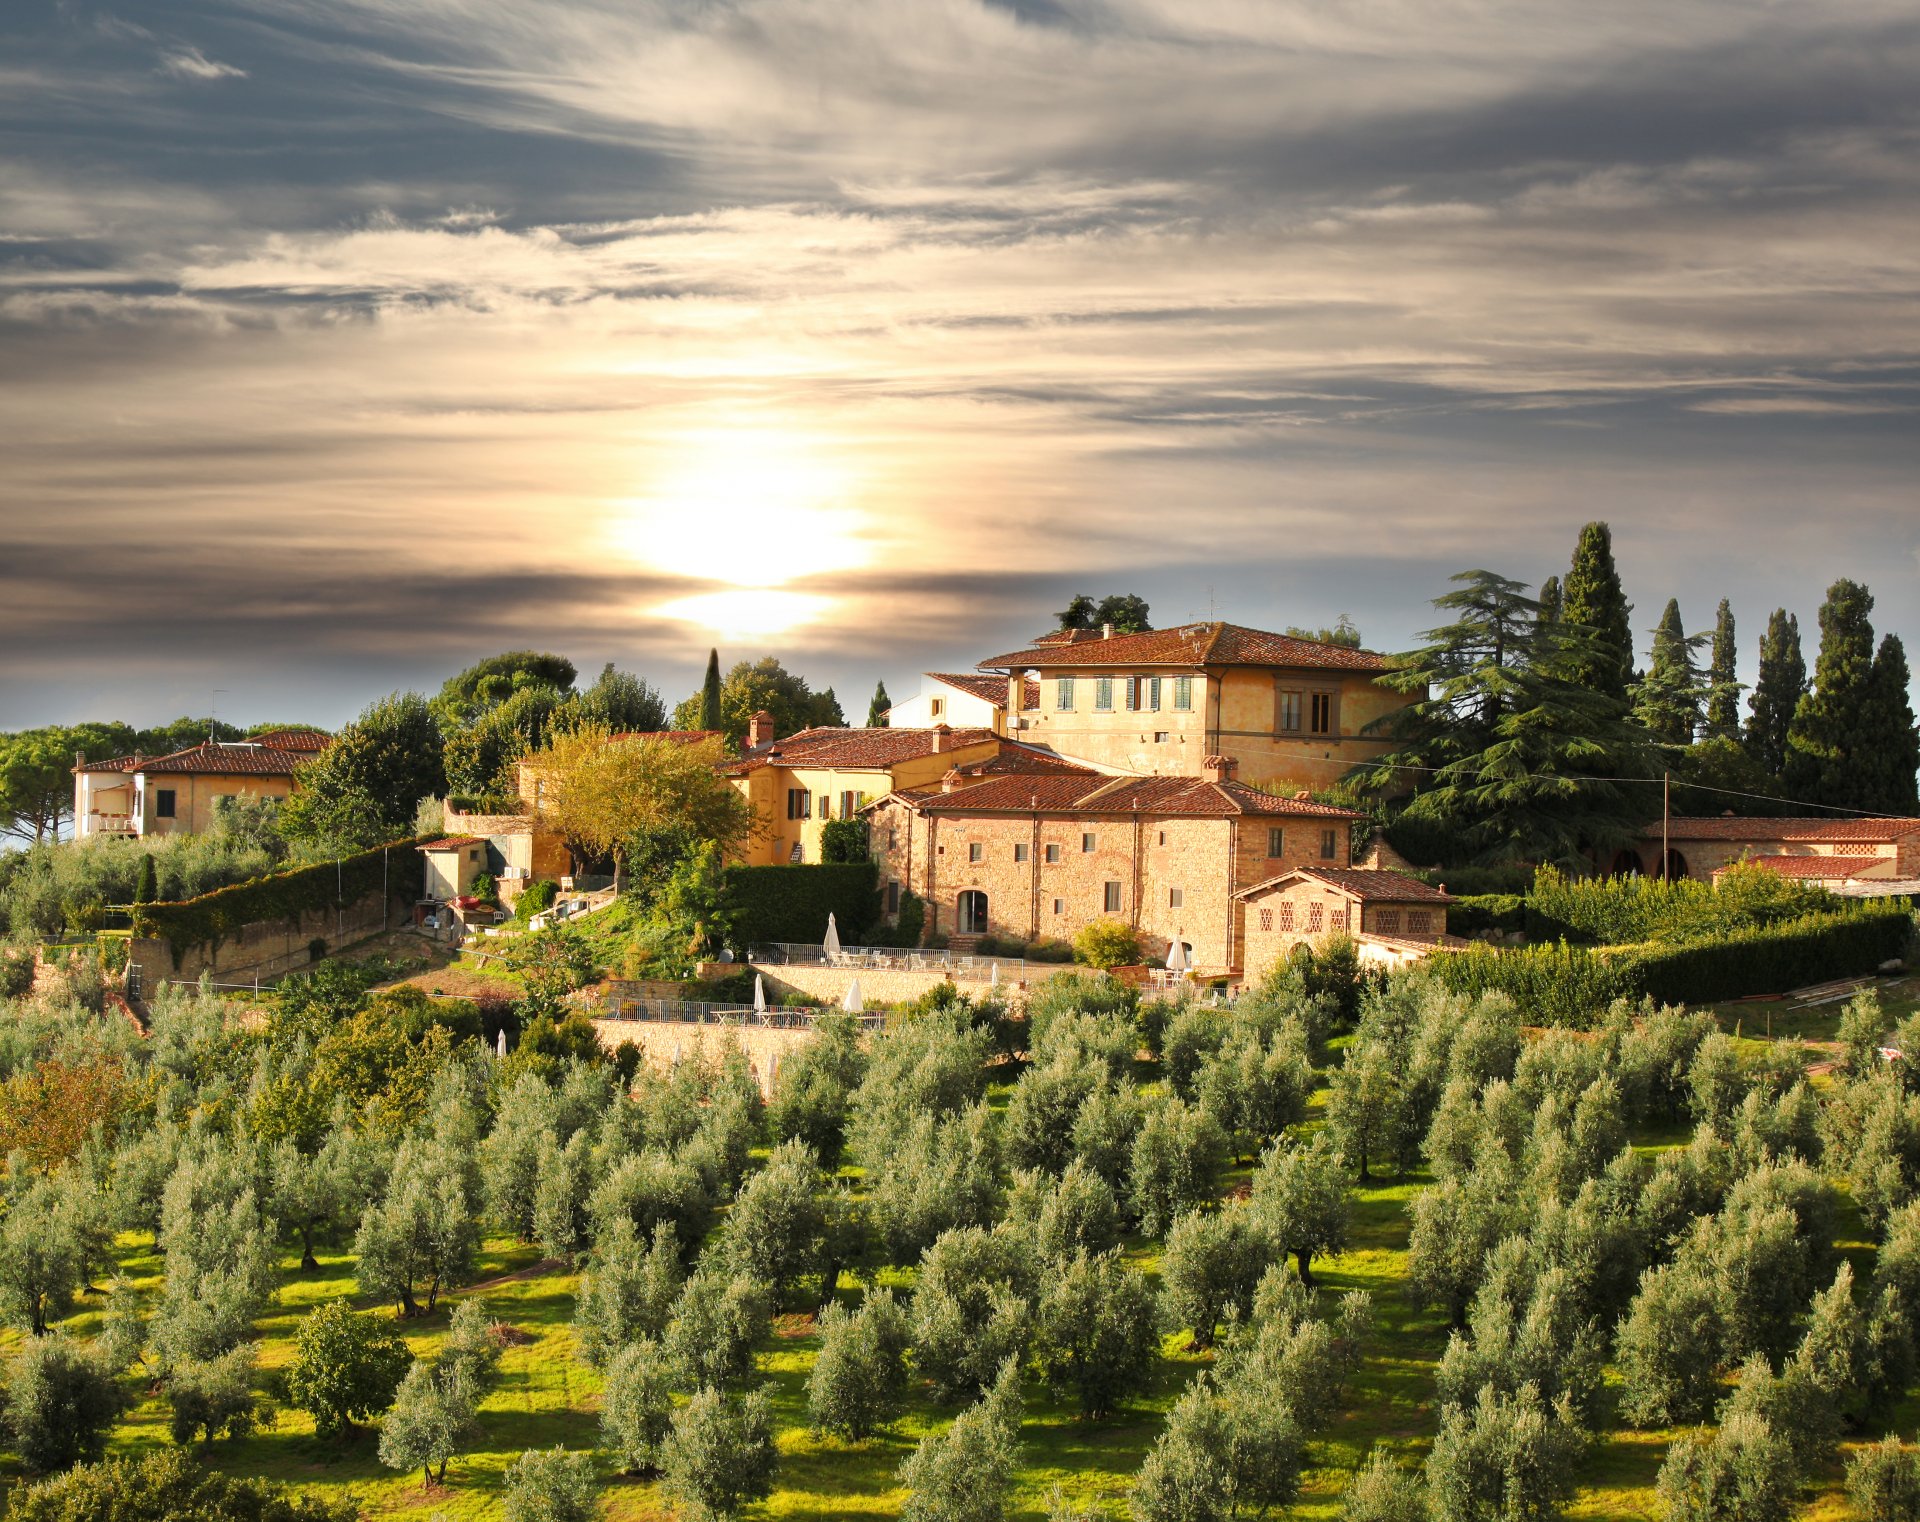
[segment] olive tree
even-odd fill
[[[701,1389],[674,1415],[661,1458],[666,1491],[698,1522],[730,1522],[746,1504],[768,1495],[777,1463],[771,1397],[766,1387],[735,1398],[710,1387]]]
[[[908,1322],[889,1288],[871,1290],[857,1311],[850,1313],[837,1303],[828,1305],[817,1318],[822,1345],[807,1383],[811,1427],[853,1441],[866,1439],[896,1415],[904,1398],[907,1379],[905,1359],[909,1336]]]

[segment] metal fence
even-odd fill
[[[830,958],[822,945],[799,943],[751,943],[747,949],[748,961],[768,965],[828,966],[857,973],[863,970],[929,971],[983,981],[991,980],[997,972],[999,980],[1021,982],[1044,978],[1070,968],[1071,964],[976,954],[960,954],[942,950],[847,946]]]
[[[775,1029],[809,1029],[822,1016],[836,1012],[830,1009],[807,1007],[772,1007],[760,1012],[749,1005],[643,998],[608,995],[594,1004],[593,1012],[597,1018],[651,1022],[665,1022]],[[884,1014],[861,1014],[862,1025],[874,1029],[884,1024]]]

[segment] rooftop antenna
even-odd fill
[[[210,704],[208,744],[215,743],[217,731],[217,720],[215,716],[217,712],[217,697],[226,694],[228,690],[224,689],[213,689],[212,698]]]

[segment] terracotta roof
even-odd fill
[[[253,743],[280,749],[316,753],[326,748],[332,742],[332,736],[322,731],[302,728],[285,728],[264,732],[246,737]]]
[[[825,727],[810,729],[749,749],[740,759],[722,768],[725,775],[739,776],[767,765],[854,770],[878,770],[933,754],[934,729]],[[944,750],[954,752],[998,739],[991,729],[972,728],[948,730]]]
[[[1389,668],[1388,660],[1378,653],[1252,629],[1220,621],[1129,635],[1075,640],[1066,651],[1051,642],[980,660],[979,668],[1186,667],[1240,665],[1380,672]]]
[[[1394,903],[1450,903],[1454,898],[1432,885],[1397,872],[1349,868],[1326,868],[1316,866],[1293,869],[1238,891],[1234,897],[1250,899],[1298,877],[1312,878],[1361,900]]]
[[[995,756],[963,764],[956,769],[962,777],[971,778],[1017,774],[1022,775],[1044,774],[1095,777],[1106,775],[1094,767],[1069,759],[1049,750],[1017,742],[1006,742]]]
[[[1675,817],[1668,822],[1667,830],[1672,839],[1760,841],[1832,842],[1846,841],[1889,842],[1920,831],[1920,818],[1768,818],[1749,816],[1709,816],[1705,817]],[[1658,828],[1648,831],[1648,838],[1658,838]]]
[[[313,751],[251,742],[205,743],[156,757],[131,756],[87,764],[82,770],[154,775],[255,775],[290,776],[313,757]]]
[[[716,730],[661,730],[657,731],[629,731],[617,732],[610,736],[610,740],[661,740],[684,745],[690,745],[709,740],[724,739],[724,732]]]
[[[936,813],[1004,812],[1009,813],[1053,812],[1200,817],[1282,816],[1345,820],[1359,817],[1349,811],[1309,802],[1284,799],[1235,782],[1212,782],[1203,778],[1172,776],[1122,777],[1038,774],[1000,776],[950,793],[917,796],[909,801],[917,808]]]
[[[487,844],[485,837],[469,836],[447,837],[420,845],[418,849],[424,852],[442,851],[460,849]]]
[[[1804,855],[1773,855],[1748,858],[1744,864],[1762,868],[1786,878],[1820,881],[1846,881],[1871,868],[1888,866],[1892,858],[1877,856]]]
[[[926,674],[933,680],[992,704],[1004,706],[1007,694],[1006,678],[987,674],[930,672]],[[1023,707],[1033,707],[1038,705],[1038,683],[1027,679],[1023,684]]]

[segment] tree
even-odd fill
[[[703,679],[699,708],[699,729],[710,732],[720,732],[724,726],[723,689],[717,650],[711,648]]]
[[[899,1477],[910,1493],[901,1514],[902,1522],[1001,1522],[1017,1456],[1022,1409],[1017,1360],[1009,1358],[1002,1366],[991,1388],[978,1403],[961,1412],[945,1432],[928,1435],[900,1468]]]
[[[1583,525],[1562,590],[1561,623],[1590,630],[1596,636],[1567,674],[1569,681],[1614,700],[1625,700],[1633,668],[1633,645],[1629,622],[1631,606],[1626,599],[1613,556],[1610,529],[1606,523],[1596,521]]]
[[[371,705],[298,772],[299,791],[282,807],[282,828],[291,839],[368,847],[406,834],[420,801],[446,792],[441,733],[427,701],[415,693],[396,693]]]
[[[1536,618],[1540,624],[1549,625],[1561,622],[1563,613],[1563,595],[1561,579],[1557,576],[1549,576],[1540,585],[1536,599],[1538,606]]]
[[[766,1114],[769,1135],[775,1143],[798,1140],[810,1147],[826,1168],[838,1167],[853,1096],[866,1072],[866,1059],[857,1017],[838,1013],[821,1016],[813,1025],[813,1039],[782,1061]]]
[[[356,1238],[357,1276],[362,1293],[393,1302],[400,1317],[421,1314],[415,1292],[424,1284],[428,1314],[434,1309],[441,1289],[469,1277],[479,1240],[473,1200],[477,1187],[477,1171],[469,1147],[456,1137],[426,1135],[409,1138],[396,1155],[386,1196],[363,1216]]]
[[[1760,648],[1758,678],[1748,702],[1750,711],[1742,739],[1750,755],[1772,777],[1779,778],[1786,770],[1789,730],[1799,703],[1809,688],[1797,617],[1777,608],[1771,615]]]
[[[1236,1205],[1216,1211],[1189,1211],[1180,1216],[1167,1236],[1161,1267],[1163,1288],[1170,1321],[1192,1329],[1192,1346],[1197,1349],[1212,1347],[1220,1322],[1244,1319],[1251,1310],[1254,1293],[1275,1258],[1271,1238],[1256,1226],[1251,1209]]]
[[[1143,954],[1138,932],[1125,921],[1117,919],[1102,919],[1088,922],[1073,938],[1074,958],[1081,964],[1103,970],[1138,962]]]
[[[1882,638],[1870,677],[1867,714],[1863,716],[1863,728],[1867,730],[1861,763],[1863,789],[1875,798],[1874,809],[1909,816],[1920,810],[1920,739],[1911,702],[1911,676],[1902,640],[1890,633]]]
[[[262,1410],[250,1387],[257,1360],[257,1348],[247,1342],[207,1362],[187,1365],[175,1370],[168,1380],[167,1395],[171,1411],[170,1430],[174,1443],[186,1445],[198,1435],[207,1448],[219,1437],[240,1438],[252,1432]]]
[[[789,1304],[800,1282],[823,1275],[832,1257],[832,1224],[824,1195],[825,1180],[812,1153],[800,1142],[786,1142],[774,1150],[765,1166],[750,1176],[735,1196],[727,1218],[723,1251],[733,1272],[767,1286],[776,1307]]]
[[[260,1479],[234,1479],[205,1468],[177,1450],[164,1450],[136,1458],[120,1458],[78,1466],[58,1476],[12,1492],[8,1514],[11,1522],[93,1522],[108,1517],[120,1522],[160,1522],[164,1519],[191,1519],[195,1522],[353,1522],[361,1513],[353,1500],[332,1501],[285,1489]]]
[[[1310,1265],[1315,1256],[1343,1253],[1347,1245],[1350,1204],[1344,1159],[1323,1131],[1306,1144],[1290,1147],[1278,1142],[1267,1151],[1253,1181],[1252,1216],[1271,1241],[1275,1252],[1293,1254],[1302,1284],[1313,1285]]]
[[[539,687],[570,694],[578,672],[573,662],[560,655],[523,650],[506,652],[483,659],[446,680],[432,704],[451,729],[467,723],[510,699],[515,693]]]
[[[673,1369],[653,1338],[641,1338],[622,1347],[607,1368],[601,1422],[605,1442],[620,1456],[627,1474],[647,1474],[659,1468],[672,1423]]]
[[[1203,1374],[1190,1384],[1170,1413],[1164,1431],[1142,1465],[1130,1498],[1134,1516],[1141,1522],[1222,1522],[1244,1515],[1258,1516],[1290,1503],[1298,1491],[1305,1439],[1285,1389],[1259,1385],[1228,1387]]]
[[[1509,1397],[1486,1386],[1472,1406],[1447,1406],[1427,1465],[1435,1522],[1490,1522],[1557,1515],[1558,1503],[1573,1492],[1573,1470],[1586,1441],[1564,1396],[1558,1406],[1548,1406],[1530,1384]]]
[[[831,691],[815,693],[805,679],[786,670],[777,658],[768,655],[757,662],[741,661],[730,669],[720,687],[719,723],[707,723],[708,688],[684,701],[674,712],[674,729],[718,729],[730,746],[738,747],[743,741],[752,714],[764,710],[773,716],[775,734],[781,738],[811,727],[843,725],[845,720]],[[717,667],[710,657],[709,680]]]
[[[77,753],[84,752],[97,758],[123,755],[137,747],[136,734],[124,724],[86,723],[72,726],[51,726],[0,735],[0,836],[8,836],[37,845],[57,840],[72,811],[75,792],[73,769]]]
[[[1634,716],[1657,740],[1676,748],[1690,745],[1702,720],[1705,684],[1693,657],[1704,638],[1686,634],[1676,599],[1670,599],[1654,631],[1649,668],[1633,690]]]
[[[1143,1233],[1150,1236],[1163,1236],[1183,1211],[1212,1201],[1218,1173],[1225,1159],[1225,1139],[1213,1118],[1204,1109],[1173,1099],[1149,1109],[1134,1143],[1128,1179],[1128,1204]]]
[[[123,1398],[117,1385],[89,1351],[61,1334],[29,1339],[16,1356],[7,1393],[8,1419],[18,1452],[31,1468],[44,1472],[65,1468],[81,1460],[97,1458],[104,1449],[107,1432],[122,1409]]]
[[[1282,631],[1289,637],[1356,650],[1362,646],[1362,636],[1358,627],[1349,615],[1341,613],[1333,626],[1316,629],[1298,626],[1289,626]]]
[[[1016,1230],[1006,1226],[989,1231],[975,1226],[946,1230],[922,1255],[912,1306],[914,1363],[916,1372],[930,1381],[937,1399],[949,1403],[977,1395],[992,1384],[1006,1360],[1024,1358],[1031,1332],[1036,1267],[1027,1244]]]
[[[1844,578],[1831,585],[1819,614],[1821,635],[1812,688],[1800,698],[1789,726],[1783,784],[1797,799],[1845,808],[1874,809],[1880,806],[1872,788],[1873,745],[1886,739],[1873,726],[1874,696],[1873,597],[1864,586]]]
[[[1794,1513],[1800,1481],[1789,1443],[1763,1419],[1742,1413],[1729,1416],[1714,1433],[1696,1432],[1673,1442],[1658,1476],[1657,1489],[1673,1522],[1783,1522]]]
[[[866,720],[866,727],[884,727],[887,722],[887,715],[892,705],[883,679],[877,682],[875,690],[870,702]]]
[[[1412,1207],[1413,1223],[1409,1238],[1409,1290],[1417,1301],[1446,1310],[1451,1325],[1464,1325],[1466,1311],[1481,1281],[1489,1251],[1516,1227],[1519,1208],[1512,1169],[1496,1151],[1467,1175],[1448,1178],[1417,1196]]]
[[[664,1331],[685,1281],[676,1228],[667,1220],[655,1225],[650,1244],[627,1216],[615,1218],[597,1243],[588,1270],[581,1276],[574,1321],[576,1337],[583,1358],[594,1368],[608,1368],[621,1349],[642,1338],[656,1338]]]
[[[778,1458],[774,1440],[770,1387],[763,1387],[736,1399],[708,1386],[698,1391],[674,1416],[662,1457],[665,1489],[698,1522],[730,1522],[746,1504],[769,1495]]]
[[[1655,1427],[1705,1419],[1719,1391],[1718,1371],[1725,1332],[1719,1296],[1713,1281],[1690,1263],[1678,1262],[1648,1269],[1618,1333],[1617,1359],[1624,1385],[1622,1404],[1626,1416],[1637,1425]]]
[[[1040,1294],[1034,1324],[1033,1353],[1038,1371],[1057,1394],[1075,1393],[1083,1415],[1103,1417],[1144,1386],[1158,1353],[1158,1305],[1146,1278],[1126,1266],[1117,1247],[1100,1254],[1077,1253],[1071,1260],[1052,1266]]]
[[[1744,689],[1737,676],[1737,646],[1735,622],[1728,600],[1723,598],[1718,605],[1710,652],[1704,718],[1707,737],[1731,741],[1740,738],[1739,695]]]
[[[664,1337],[665,1352],[688,1385],[718,1386],[751,1373],[753,1344],[766,1332],[770,1316],[768,1294],[763,1286],[746,1276],[728,1276],[715,1267],[701,1267],[685,1282]]]
[[[37,1178],[12,1205],[0,1230],[0,1309],[8,1322],[38,1336],[46,1334],[51,1324],[67,1316],[82,1279],[81,1253],[61,1191],[51,1179]]]
[[[827,1305],[816,1322],[823,1342],[808,1381],[809,1420],[814,1430],[858,1442],[873,1434],[897,1414],[905,1393],[907,1376],[904,1358],[909,1342],[909,1327],[890,1289],[882,1287],[868,1292],[857,1312],[849,1313],[838,1302]]]
[[[586,724],[554,739],[534,761],[544,782],[539,810],[542,822],[587,856],[625,858],[635,838],[670,827],[690,840],[730,849],[747,839],[756,825],[751,804],[715,769],[725,756],[718,740],[686,744],[663,737],[636,736],[616,740],[605,727]]]
[[[591,1522],[596,1510],[598,1490],[591,1453],[569,1451],[557,1446],[550,1450],[527,1450],[507,1468],[502,1499],[506,1522]]]
[[[552,734],[578,719],[578,705],[568,694],[547,685],[522,686],[500,703],[490,707],[446,737],[443,754],[447,790],[456,797],[514,798],[518,792],[518,762],[542,748]]]
[[[142,854],[133,900],[134,904],[148,904],[156,901],[159,893],[156,859],[151,851]]]
[[[372,1316],[353,1312],[343,1299],[319,1307],[302,1321],[295,1339],[295,1356],[285,1375],[289,1401],[313,1415],[317,1434],[324,1439],[338,1438],[355,1422],[368,1420],[389,1408],[412,1359],[404,1340],[379,1325]]]
[[[478,1393],[470,1375],[457,1364],[436,1366],[416,1360],[404,1375],[383,1422],[378,1448],[379,1462],[395,1470],[421,1469],[423,1490],[434,1483],[436,1463],[439,1481],[444,1484],[448,1463],[475,1434]]]
[[[1846,1476],[1847,1492],[1863,1522],[1920,1522],[1920,1451],[1903,1447],[1896,1436],[1889,1434],[1880,1443],[1860,1449],[1848,1463]]]
[[[615,733],[642,733],[658,731],[666,726],[666,711],[659,693],[645,680],[631,673],[619,672],[611,662],[605,664],[594,684],[579,694],[567,717],[576,722],[584,722],[602,726]]]
[[[1393,1463],[1382,1447],[1375,1446],[1370,1453],[1367,1462],[1356,1471],[1342,1498],[1342,1522],[1427,1522],[1429,1515],[1427,1496],[1417,1476]]]
[[[166,1364],[172,1367],[212,1358],[237,1345],[251,1333],[253,1320],[274,1297],[275,1233],[263,1225],[252,1182],[252,1159],[235,1153],[211,1149],[203,1155],[184,1157],[165,1186],[160,1227],[168,1256],[163,1296],[152,1320],[152,1342]]]

